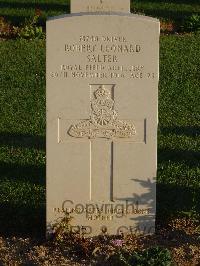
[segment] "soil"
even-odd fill
[[[200,239],[199,224],[190,220],[182,219],[177,219],[170,222],[167,226],[158,228],[157,227],[156,234],[149,236],[126,236],[123,240],[124,243],[123,248],[130,251],[139,251],[154,246],[160,246],[164,248],[168,248],[171,252],[175,265],[190,266],[200,265]],[[92,265],[91,258],[86,255],[81,257],[78,249],[75,255],[69,255],[69,248],[71,248],[73,244],[71,238],[67,244],[66,242],[67,249],[60,248],[58,244],[55,244],[54,240],[44,240],[33,238],[7,237],[0,237],[0,265],[10,266],[27,265],[48,265],[56,266],[54,265],[84,266]],[[106,244],[102,244],[101,239],[97,240],[91,238],[83,241],[82,248],[88,246],[96,249],[103,246],[104,251],[106,251],[108,255],[110,250],[113,250],[108,241]],[[93,242],[93,246],[89,244]],[[96,246],[94,248],[94,242]]]

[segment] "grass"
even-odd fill
[[[41,232],[40,228],[44,227],[45,219],[44,214],[45,192],[45,47],[44,42],[38,41],[33,42],[13,41],[7,42],[0,42],[0,82],[0,114],[1,118],[0,129],[0,198],[1,204],[0,221],[0,231],[14,232],[18,231],[23,232]]]
[[[19,24],[24,22],[25,18],[29,18],[33,16],[34,16],[35,12],[36,9],[40,9],[42,12],[42,23],[44,23],[47,17],[59,15],[65,13],[69,13],[70,8],[69,4],[69,0],[38,0],[34,1],[30,0],[2,0],[0,4],[1,9],[0,14],[0,16],[4,17],[13,24],[15,25],[19,25]]]
[[[30,41],[20,40],[0,41],[0,115],[1,119],[0,128],[0,201],[1,208],[0,217],[0,233],[12,233],[40,235],[44,231],[45,221],[45,42],[41,40]],[[198,46],[200,39],[200,34],[184,36],[162,36],[160,43],[160,75],[159,98],[159,134],[158,157],[157,219],[163,221],[172,216],[188,215],[200,212],[200,155],[199,151],[200,143],[199,135],[200,131],[199,108],[200,97],[199,88],[200,84],[199,75],[199,61],[200,53]]]
[[[173,21],[177,23],[181,23],[184,19],[185,18],[191,16],[191,15],[196,13],[200,13],[200,5],[198,1],[192,0],[174,0],[168,1],[158,0],[154,0],[150,1],[146,0],[141,1],[139,0],[134,0],[131,6],[133,10],[140,11],[144,13],[146,15],[156,17],[162,20],[168,20]]]
[[[200,55],[198,44],[200,39],[200,35],[178,37],[174,36],[162,37],[161,41],[160,70],[159,110],[159,134],[158,157],[158,203],[158,209],[162,215],[167,214],[181,212],[189,212],[193,211],[199,212],[200,208],[200,151],[199,153],[200,141],[199,137],[200,129],[200,108],[199,110],[200,95],[199,91],[200,83],[198,76],[199,68],[199,63],[198,59]]]
[[[44,24],[47,17],[52,16],[59,15],[65,13],[69,13],[70,7],[70,0],[35,0],[37,1],[29,0],[1,0],[0,5],[0,17],[3,16],[14,25],[18,25],[24,22],[25,18],[29,18],[35,15],[35,9],[39,9],[42,11],[42,15],[41,24]],[[190,16],[196,13],[200,13],[200,3],[196,0],[175,0],[171,1],[155,0],[150,1],[148,0],[135,0],[131,2],[131,8],[132,12],[140,12],[146,15],[160,18],[162,20],[168,20],[173,21],[177,23],[181,23],[185,18]]]

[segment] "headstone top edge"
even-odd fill
[[[130,17],[135,18],[139,18],[145,20],[152,21],[150,22],[160,23],[160,20],[156,18],[153,17],[140,15],[131,13],[117,12],[80,12],[78,13],[74,13],[61,15],[47,18],[47,22],[50,22],[56,20],[73,17],[91,16],[102,16],[106,15],[111,16],[111,15],[115,16]]]

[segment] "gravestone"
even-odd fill
[[[116,2],[116,6],[112,12],[105,7],[106,12],[88,12],[88,3],[97,3],[101,1],[80,0],[72,0],[72,10],[73,14],[65,15],[49,19],[47,23],[47,167],[47,231],[51,232],[52,225],[68,213],[72,218],[70,225],[72,232],[80,232],[90,236],[105,233],[111,234],[142,233],[148,234],[154,232],[156,207],[156,184],[157,142],[158,104],[159,52],[159,21],[153,18],[130,14],[127,5],[128,1],[102,1],[107,4]],[[123,10],[124,3],[124,12],[113,12]]]
[[[72,1],[71,2],[71,13],[88,12],[104,12],[102,11],[111,12],[130,12],[130,0],[74,0]]]

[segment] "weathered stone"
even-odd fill
[[[68,211],[72,217],[72,230],[81,230],[90,235],[98,235],[106,225],[109,234],[140,232],[149,233],[154,232],[156,203],[155,181],[157,158],[158,88],[159,66],[159,21],[148,17],[129,14],[105,13],[80,13],[50,19],[47,23],[47,224],[49,229],[57,218],[63,215],[62,211]]]

